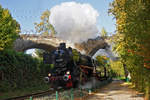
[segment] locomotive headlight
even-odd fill
[[[69,75],[70,73],[70,71],[67,71],[66,74]]]
[[[49,73],[48,75],[50,78],[51,74],[51,73]]]

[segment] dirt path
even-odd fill
[[[127,84],[126,84],[122,81],[118,80],[114,80],[113,82],[108,85],[104,87],[99,90],[98,91],[98,92],[93,95],[89,96],[86,100],[144,100],[143,98],[143,94],[137,93],[135,90],[129,89]]]

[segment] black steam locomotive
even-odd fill
[[[57,49],[49,54],[45,54],[43,58],[45,63],[51,64],[53,67],[53,69],[49,72],[47,77],[45,77],[45,80],[46,82],[51,84],[52,88],[56,89],[60,86],[64,88],[76,87],[80,84],[84,84],[88,81],[90,77],[96,77],[98,79],[102,78],[96,72],[96,62],[88,56],[82,55],[74,49],[73,51],[71,47],[67,48],[66,47],[65,43],[61,43]],[[74,53],[75,52],[77,53]]]

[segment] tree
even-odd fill
[[[107,33],[104,27],[103,27],[101,31],[101,36],[103,37],[107,36]]]
[[[41,49],[36,49],[35,52],[39,59],[42,59],[43,58],[43,54],[45,51]]]
[[[0,5],[0,51],[8,48],[11,48],[15,39],[19,36],[20,28],[20,26],[17,21],[13,19],[8,9],[1,8],[3,7]]]
[[[51,25],[49,19],[50,13],[50,12],[51,11],[47,10],[43,12],[40,18],[41,20],[41,22],[39,23],[35,23],[35,28],[38,33],[45,35],[49,35],[53,36],[57,33],[56,32],[52,24]],[[40,57],[38,58],[42,58],[42,53],[43,55],[44,50],[38,50],[36,49],[35,53]]]
[[[149,100],[150,98],[150,70],[149,72],[150,66],[150,47],[149,49],[150,43],[150,19],[150,1],[148,0],[114,0],[111,6],[110,12],[114,15],[116,19],[117,35],[118,36],[115,40],[115,47],[116,49],[115,50],[117,51],[121,58],[123,63],[125,64],[129,71],[131,76],[132,84],[134,84],[136,88],[140,90],[140,91],[144,91],[147,95],[147,99],[145,100]]]
[[[50,12],[51,11],[47,10],[43,12],[40,18],[41,20],[41,22],[39,23],[35,23],[35,28],[37,32],[42,34],[47,35],[51,34],[51,36],[53,36],[57,33],[56,32],[52,24],[50,24],[49,20]]]

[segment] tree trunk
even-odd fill
[[[1,70],[0,72],[0,80],[1,82],[4,78],[4,74]]]
[[[129,72],[128,72],[126,64],[123,63],[124,71],[125,77],[127,80],[128,76]]]

